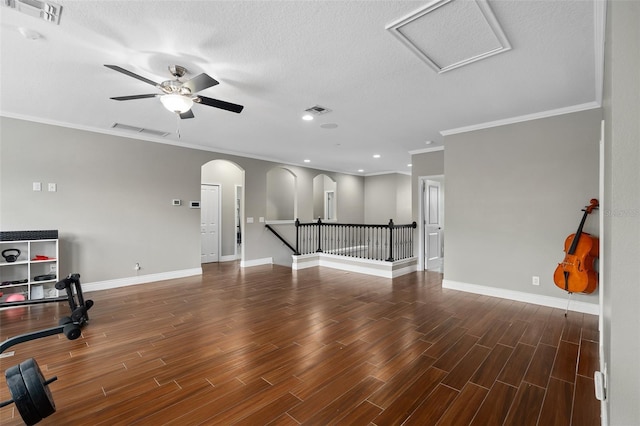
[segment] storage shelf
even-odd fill
[[[24,283],[1,285],[0,290],[3,294],[0,298],[0,302],[5,302],[8,296],[21,294],[28,300],[34,299],[34,289],[36,290],[36,295],[44,293],[44,297],[35,297],[37,299],[46,299],[59,297],[59,291],[54,287],[59,277],[58,267],[59,249],[59,239],[37,239],[32,240],[0,241],[0,252],[7,249],[18,249],[20,253],[16,262],[6,262],[3,258],[0,262],[0,282],[24,280],[29,280]],[[38,281],[34,280],[35,276],[53,274],[54,278]],[[36,259],[36,256],[47,256],[47,259]]]

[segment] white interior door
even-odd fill
[[[219,230],[220,226],[220,185],[201,185],[201,263],[219,262],[220,236]]]
[[[424,261],[425,269],[432,270],[442,270],[442,223],[441,210],[441,186],[439,182],[430,180],[426,180],[423,193],[424,211],[424,227],[425,233],[424,237],[425,245],[425,257]]]
[[[324,205],[325,209],[325,220],[335,220],[335,191],[325,191],[325,201]]]
[[[242,211],[243,187],[237,184],[235,187],[236,192],[235,203],[235,222],[236,236],[235,253],[236,259],[240,259],[241,257],[243,235],[242,234]]]

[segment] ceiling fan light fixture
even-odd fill
[[[193,105],[193,99],[189,97],[183,95],[177,94],[166,94],[159,97],[164,107],[169,111],[181,114],[186,112],[190,110]]]

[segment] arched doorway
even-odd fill
[[[201,175],[201,263],[230,261],[243,258],[243,232],[244,198],[243,193],[245,173],[243,169],[235,163],[227,160],[212,160],[202,166]]]

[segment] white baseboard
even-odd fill
[[[150,274],[111,280],[87,283],[82,283],[83,292],[87,292],[110,289],[153,282],[199,275],[202,275],[202,268],[191,268],[193,269],[180,270],[154,274]]]
[[[304,269],[316,266],[326,267],[335,269],[387,278],[393,278],[413,272],[417,271],[417,259],[413,258],[392,262],[347,257],[325,253],[314,253],[305,255],[293,256],[292,270]]]
[[[225,256],[220,256],[219,261],[220,262],[227,262],[234,261],[239,259],[240,258],[235,255],[223,255]]]
[[[269,258],[256,259],[245,261],[241,261],[240,266],[243,267],[249,267],[262,265],[269,264],[273,264],[273,258],[271,257],[267,257]]]
[[[456,290],[513,300],[522,302],[563,309],[567,309],[567,299],[560,298],[517,291],[479,285],[466,283],[443,279],[442,284],[443,288]],[[570,300],[568,310],[595,315],[599,315],[599,305],[580,301]]]

